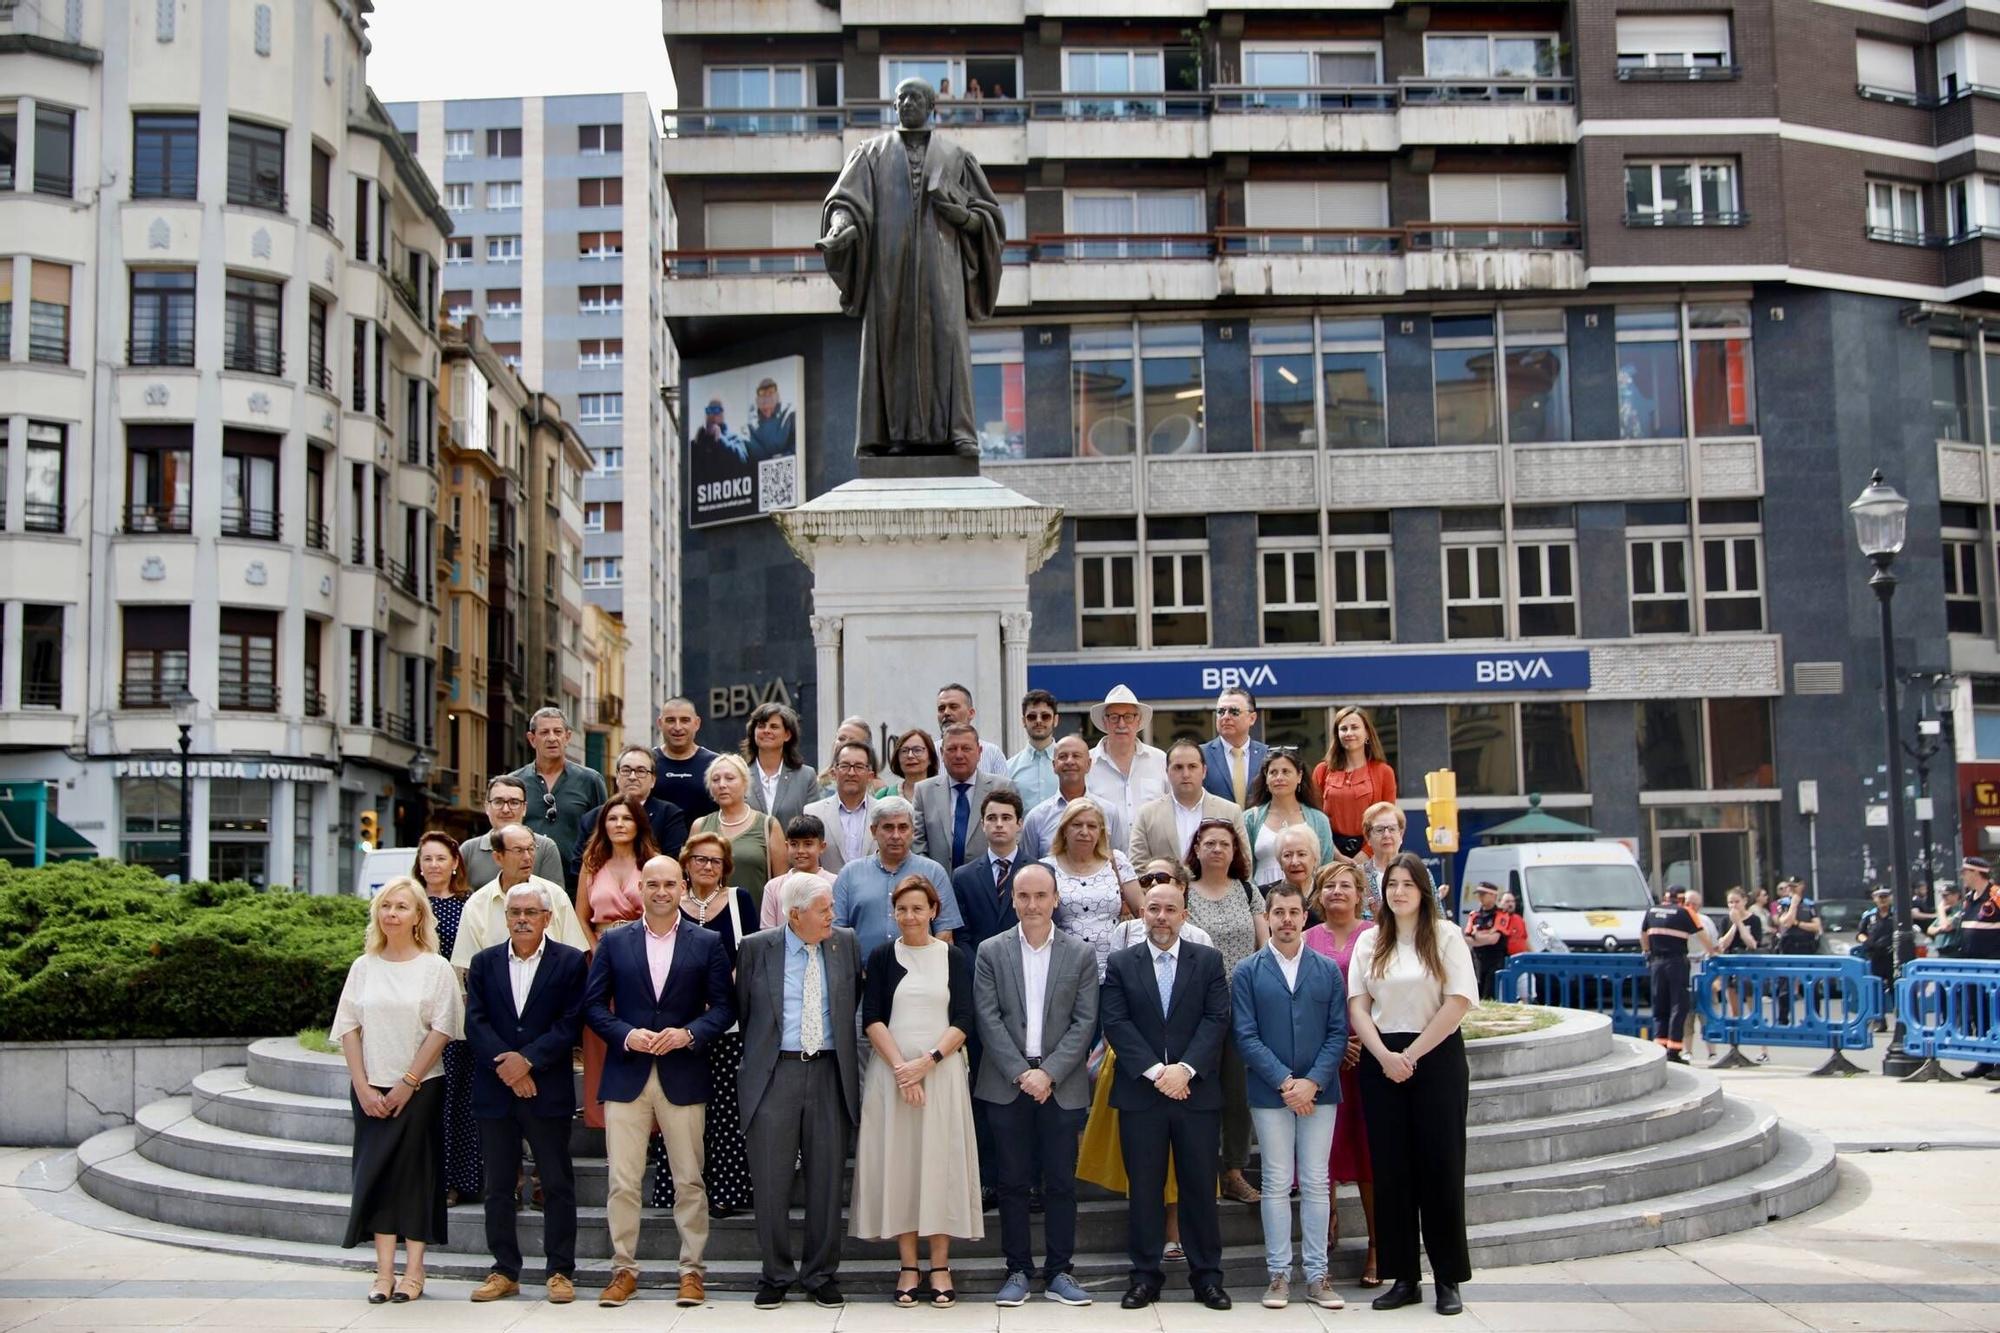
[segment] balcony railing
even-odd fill
[[[1624,226],[1632,227],[1740,227],[1748,224],[1751,215],[1746,211],[1686,211],[1672,210],[1629,213],[1623,215]]]
[[[234,711],[277,712],[280,700],[279,686],[271,682],[224,678],[217,681],[217,708]]]
[[[62,505],[50,502],[29,500],[23,502],[23,522],[25,530],[44,533],[61,533],[64,529],[64,513]]]
[[[303,701],[303,716],[310,718],[324,718],[326,714],[326,699],[324,694],[316,690],[310,690],[305,693]]]
[[[309,363],[306,377],[307,385],[331,396],[335,391],[332,385],[330,367],[326,361],[321,360],[316,363]]]
[[[1408,225],[1403,229],[1406,249],[1412,250],[1479,249],[1576,249],[1581,247],[1581,225],[1572,223],[1534,223],[1427,222]]]
[[[620,696],[599,696],[587,701],[588,707],[587,719],[597,724],[608,726],[617,726],[623,723],[623,702]]]
[[[61,709],[62,701],[62,686],[60,681],[24,680],[21,685],[21,703],[23,707],[32,708]]]
[[[411,718],[406,715],[378,710],[380,729],[394,739],[408,743],[414,743],[414,732]]]
[[[393,557],[389,557],[381,563],[384,572],[393,585],[414,598],[418,596],[418,591],[413,573],[409,567]]]
[[[335,219],[329,208],[324,203],[316,202],[311,205],[310,212],[311,225],[331,235],[335,232]]]
[[[1635,66],[1619,66],[1616,71],[1617,80],[1631,82],[1696,82],[1731,81],[1741,77],[1741,66],[1733,64],[1715,65]]]
[[[1391,255],[1401,252],[1404,233],[1399,229],[1286,229],[1218,228],[1216,234],[1218,252],[1223,255],[1314,255],[1318,256]]]
[[[135,367],[192,367],[195,363],[195,347],[192,329],[185,332],[157,338],[129,341],[127,351],[127,365]]]
[[[191,530],[191,508],[186,505],[162,505],[140,502],[127,504],[125,513],[124,530],[127,534],[186,533]]]
[[[284,190],[268,182],[236,180],[230,183],[225,200],[230,204],[278,213],[286,213],[288,198]]]
[[[1214,114],[1312,114],[1350,112],[1386,112],[1395,110],[1399,101],[1398,88],[1392,85],[1304,85],[1291,87],[1239,85],[1221,85],[1212,90]]]
[[[1888,243],[1921,248],[1941,248],[1947,243],[1946,238],[1939,234],[1870,225],[1865,228],[1866,239]]]
[[[330,551],[330,529],[328,523],[316,518],[307,518],[304,527],[304,538],[306,546],[311,550]]]
[[[1065,262],[1195,260],[1211,258],[1216,252],[1216,237],[1206,233],[1114,234],[1043,234],[1030,237],[1034,262]]]
[[[187,686],[186,679],[178,677],[130,679],[120,682],[120,707],[127,709],[158,709],[171,707],[178,696]]]
[[[1040,120],[1090,121],[1134,121],[1172,119],[1203,119],[1208,113],[1210,97],[1206,92],[1186,93],[1106,91],[1035,94],[1028,99],[1030,117]]]
[[[1470,80],[1425,78],[1400,80],[1398,84],[1403,105],[1431,105],[1443,103],[1472,103],[1481,104],[1518,103],[1566,105],[1574,102],[1574,86],[1571,79],[1559,77],[1535,78],[1474,79]]]
[[[276,541],[282,536],[282,518],[278,511],[225,505],[220,512],[221,534],[226,537]]]
[[[349,549],[350,563],[357,565],[367,565],[369,562],[367,558],[367,544],[364,536],[358,533],[352,538]]]
[[[663,133],[669,137],[696,137],[821,134],[839,134],[848,118],[842,107],[706,109],[669,112],[662,115]]]
[[[727,276],[794,274],[824,271],[824,266],[818,251],[811,247],[774,249],[728,249],[667,252],[664,258],[667,278],[699,278]]]
[[[283,353],[275,344],[269,345],[250,344],[246,345],[226,345],[224,351],[224,366],[227,370],[271,376],[281,376],[285,365]]]
[[[1028,118],[1030,105],[1027,100],[994,98],[941,101],[934,111],[934,123],[942,126],[965,127],[982,125],[1015,126],[1024,124]],[[883,100],[851,100],[845,104],[846,122],[853,127],[880,131],[897,123],[894,102]]]

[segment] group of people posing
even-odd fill
[[[1427,868],[1404,852],[1394,778],[1366,713],[1340,709],[1328,755],[1309,770],[1295,751],[1254,741],[1255,698],[1231,689],[1215,701],[1216,735],[1159,749],[1142,741],[1152,711],[1121,685],[1089,712],[1102,740],[1056,735],[1056,700],[1034,691],[1022,703],[1029,744],[1011,758],[979,735],[971,692],[952,684],[937,693],[939,728],[896,737],[885,775],[861,719],[844,722],[823,773],[801,762],[798,719],[782,704],[757,709],[739,755],[699,747],[699,716],[685,699],[662,708],[663,746],[618,755],[613,796],[596,773],[563,760],[568,723],[553,709],[532,718],[535,763],[490,785],[489,832],[465,841],[425,834],[412,873],[382,889],[332,1028],[348,1059],[356,1126],[350,1244],[374,1238],[377,1302],[421,1296],[425,1245],[443,1240],[449,1203],[482,1196],[493,1267],[475,1302],[520,1291],[516,1211],[530,1149],[552,1302],[574,1299],[576,1196],[569,1132],[577,1114],[604,1131],[613,1276],[599,1303],[621,1305],[637,1291],[640,1199],[674,1213],[681,1305],[702,1302],[710,1217],[751,1210],[763,1259],[757,1305],[777,1306],[795,1286],[824,1306],[843,1302],[836,1280],[844,1236],[897,1242],[896,1304],[953,1305],[950,1239],[982,1237],[996,1208],[1007,1271],[997,1302],[1090,1302],[1071,1274],[1079,1179],[1129,1195],[1129,1309],[1158,1299],[1168,1264],[1184,1263],[1197,1300],[1225,1309],[1218,1197],[1259,1206],[1269,1274],[1263,1304],[1286,1305],[1300,1260],[1310,1302],[1339,1308],[1327,1255],[1339,1236],[1332,1186],[1356,1182],[1370,1231],[1363,1286],[1392,1282],[1378,1309],[1421,1302],[1419,1246],[1428,1254],[1440,1313],[1457,1314],[1469,1267],[1463,1215],[1468,1070],[1458,1024],[1479,992],[1469,937],[1441,916]],[[1031,1252],[1031,1212],[1044,1214],[1041,1262]],[[1245,1178],[1254,1133],[1262,1179]]]

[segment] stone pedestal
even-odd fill
[[[961,682],[973,691],[983,735],[1013,752],[1026,742],[1019,720],[1029,637],[1028,578],[1054,551],[1060,539],[1061,510],[1037,503],[981,475],[861,478],[774,517],[790,546],[814,573],[811,622],[817,665],[816,735],[823,746],[844,716],[859,715],[895,731],[936,725],[935,690],[946,682]]]

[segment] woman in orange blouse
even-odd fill
[[[1320,807],[1330,823],[1336,850],[1350,861],[1360,856],[1365,846],[1363,819],[1366,809],[1380,801],[1396,801],[1397,781],[1369,715],[1358,707],[1349,705],[1336,710],[1333,722],[1333,740],[1323,761],[1315,767],[1312,782],[1320,797]]]

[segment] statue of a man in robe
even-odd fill
[[[979,455],[971,378],[969,325],[993,315],[1001,280],[1004,225],[1000,206],[978,162],[966,150],[929,130],[937,94],[925,81],[911,77],[894,89],[898,128],[867,140],[851,153],[823,206],[823,235],[817,243],[840,294],[843,313],[862,318],[856,445],[857,455]]]

